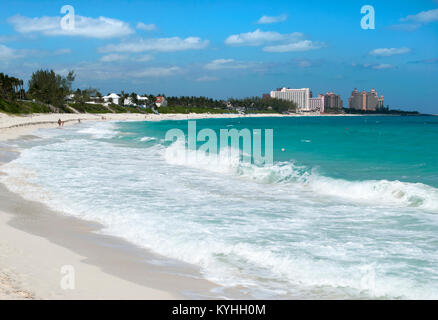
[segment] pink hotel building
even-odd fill
[[[324,111],[324,104],[325,98],[324,100],[324,95],[320,94],[317,96],[319,97],[309,98],[309,107],[310,111],[323,113]]]

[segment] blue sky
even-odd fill
[[[416,109],[425,112],[438,113],[436,98],[438,79],[438,0],[408,1],[355,1],[256,1],[189,1],[87,1],[2,1],[0,5],[0,71],[28,80],[32,72],[39,68],[49,68],[63,74],[72,69],[78,74],[74,87],[96,87],[104,93],[125,91],[143,93],[165,93],[169,95],[203,95],[215,98],[239,97],[260,95],[278,87],[310,87],[314,94],[332,91],[341,94],[345,105],[353,88],[369,90],[373,88],[385,96],[385,101],[391,108]],[[61,29],[61,6],[72,5],[75,12],[75,30]],[[375,30],[361,28],[362,5],[372,5],[375,10]]]

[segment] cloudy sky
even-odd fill
[[[438,0],[396,1],[391,0],[373,1],[291,1],[238,1],[234,0],[200,1],[183,0],[179,1],[19,1],[0,1],[0,71],[28,80],[31,72],[39,68],[49,68],[63,74],[72,69],[77,73],[76,88],[96,87],[105,94],[112,91],[136,91],[140,93],[165,93],[169,95],[204,95],[216,98],[240,97],[260,95],[278,87],[310,87],[314,94],[334,91],[342,95],[345,105],[353,88],[369,90],[373,88],[385,96],[385,101],[391,108],[416,109],[426,112],[438,113],[437,95],[438,73]],[[375,10],[375,30],[361,28],[362,5],[372,5]],[[61,9],[66,4],[74,8],[74,28]]]

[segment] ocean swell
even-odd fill
[[[322,176],[317,170],[297,165],[293,161],[281,162],[270,165],[260,166],[250,163],[241,161],[241,157],[238,150],[227,149],[219,150],[218,154],[209,154],[199,150],[189,150],[182,141],[176,141],[164,150],[163,156],[169,164],[185,166],[225,174],[233,175],[259,183],[272,184],[281,183],[288,184],[296,190],[312,192],[316,195],[327,196],[348,201],[358,202],[374,206],[379,205],[386,205],[419,208],[433,212],[438,214],[438,189],[421,183],[413,183],[398,181],[378,180],[350,181]]]

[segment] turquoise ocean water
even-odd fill
[[[105,227],[103,232],[121,237],[160,254],[200,266],[204,277],[255,298],[438,298],[438,117],[389,117],[372,116],[368,117],[320,117],[205,119],[196,121],[197,129],[274,129],[274,163],[270,165],[253,165],[232,158],[213,162],[204,154],[191,150],[183,157],[184,145],[163,141],[168,129],[178,128],[187,132],[187,121],[87,123],[58,130],[43,130],[38,133],[47,139],[25,142],[21,157],[6,165],[7,176],[1,177],[12,189],[74,216],[101,222]]]

